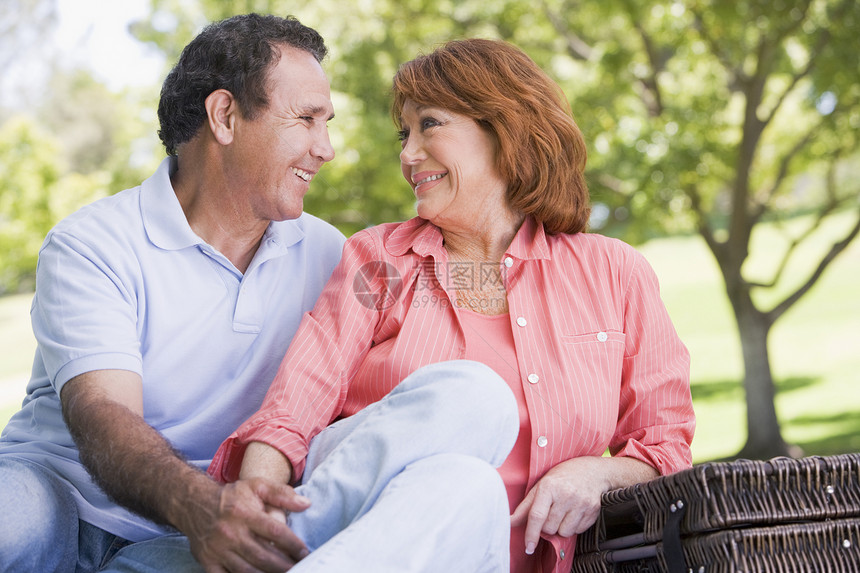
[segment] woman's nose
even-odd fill
[[[418,138],[409,136],[406,140],[404,140],[402,149],[400,153],[400,159],[402,164],[413,164],[419,162],[423,156],[423,152]]]

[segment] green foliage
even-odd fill
[[[201,10],[200,3],[196,0],[189,1],[183,0],[150,0],[151,14],[149,18],[133,22],[130,27],[130,33],[142,42],[153,45],[164,53],[170,66],[177,60],[183,48],[208,21]]]
[[[594,205],[593,229],[637,243],[663,233],[699,232],[717,263],[742,337],[746,395],[757,411],[748,413],[751,455],[785,453],[775,409],[766,337],[772,325],[817,283],[823,272],[860,232],[860,185],[855,175],[860,163],[860,65],[856,56],[856,38],[860,28],[860,4],[854,0],[623,0],[611,3],[594,0],[495,0],[374,0],[234,1],[198,0],[194,8],[211,20],[249,10],[293,15],[322,32],[333,53],[328,65],[338,116],[331,128],[340,159],[326,168],[325,177],[307,198],[306,208],[334,222],[348,233],[366,225],[410,216],[412,195],[398,177],[397,151],[387,114],[389,81],[398,64],[447,40],[467,36],[502,38],[520,46],[562,85],[589,145],[588,179]],[[806,229],[786,229],[783,250],[765,274],[751,269],[754,230],[761,222],[786,220],[801,212],[810,213]],[[854,224],[811,263],[796,256],[817,229],[831,224],[834,213],[853,211]],[[807,262],[787,289],[784,279],[796,260]],[[180,0],[155,0],[155,6],[176,5]]]
[[[194,25],[249,11],[295,15],[324,34],[332,50],[327,68],[335,91],[338,116],[331,128],[340,158],[325,169],[325,186],[318,185],[307,198],[308,209],[335,222],[348,232],[369,224],[411,216],[413,198],[399,176],[396,156],[398,149],[388,111],[390,80],[398,64],[449,39],[470,36],[503,38],[519,45],[563,85],[589,144],[588,178],[594,201],[606,207],[600,230],[636,242],[658,233],[697,230],[704,220],[720,238],[727,232],[733,208],[764,209],[772,217],[818,206],[826,195],[821,177],[810,179],[808,173],[825,173],[827,160],[857,149],[856,133],[860,118],[858,67],[853,41],[859,28],[860,8],[848,0],[783,0],[775,3],[756,0],[670,0],[607,2],[575,0],[501,0],[490,4],[479,0],[357,0],[348,4],[338,0],[292,1],[271,0],[217,1],[153,0],[154,22],[166,20],[158,15],[170,12],[174,27],[139,35],[144,40],[156,42],[172,57],[191,36]],[[766,123],[754,141],[745,133],[747,106]],[[740,183],[752,188],[745,205],[735,205],[732,189]],[[760,101],[747,101],[750,88],[760,91]],[[747,160],[750,169],[737,170]]]
[[[46,234],[57,221],[82,205],[103,196],[109,182],[109,174],[100,171],[87,174],[65,173],[60,160],[61,147],[58,141],[32,120],[18,116],[0,126],[0,254],[0,294],[32,289],[39,248]]]
[[[110,92],[84,71],[55,74],[49,95],[36,115],[14,114],[0,126],[0,261],[0,294],[32,289],[39,248],[46,234],[55,223],[81,206],[106,195],[138,184],[154,167],[154,139],[144,134],[145,126],[135,118],[141,102],[130,94],[120,97]]]
[[[39,248],[46,234],[55,223],[84,204],[111,193],[136,185],[152,171],[155,162],[154,93],[157,87],[118,94],[110,91],[85,69],[70,69],[51,51],[41,46],[56,22],[56,3],[51,0],[27,0],[3,4],[0,8],[0,30],[4,31],[0,45],[0,59],[7,71],[21,70],[37,61],[40,69],[49,74],[43,82],[39,73],[32,73],[4,110],[0,108],[0,294],[32,289]]]
[[[333,222],[348,234],[368,225],[411,217],[414,198],[399,173],[398,146],[389,110],[390,81],[399,64],[452,38],[476,36],[506,39],[520,46],[560,83],[590,146],[587,176],[595,206],[594,229],[635,243],[663,233],[700,232],[718,262],[730,293],[754,292],[756,302],[781,305],[777,297],[761,293],[771,284],[784,296],[783,268],[816,280],[816,264],[794,265],[789,260],[798,242],[829,223],[832,214],[857,208],[860,191],[860,64],[855,52],[860,23],[860,4],[854,0],[621,0],[612,3],[593,0],[353,0],[151,0],[152,16],[133,25],[135,36],[161,49],[172,64],[184,46],[205,23],[248,11],[294,16],[323,33],[331,50],[325,66],[331,79],[336,113],[330,129],[338,157],[318,175],[305,202],[307,210]],[[55,215],[28,215],[34,222],[18,222],[10,205],[50,203],[33,189],[60,189],[71,173],[78,173],[73,196],[87,196],[83,188],[115,191],[136,184],[151,168],[151,162],[134,160],[139,149],[153,150],[155,95],[110,94],[86,77],[72,75],[58,79],[57,97],[47,105],[38,120],[56,135],[53,145],[64,159],[29,152],[34,171],[26,184],[3,180],[1,234],[17,238],[13,249],[25,249],[23,226],[34,236]],[[798,213],[812,214],[806,229],[784,224],[783,260],[764,268],[756,262],[772,255],[751,253],[753,229],[762,221],[786,221]],[[145,125],[135,119],[144,108],[150,116]],[[783,312],[799,296],[780,306]]]
[[[117,144],[117,136],[120,130],[120,118],[112,94],[84,70],[74,70],[70,72],[58,72],[50,81],[47,102],[42,106],[41,119],[45,126],[60,139],[62,152],[71,170],[81,173],[89,173],[101,169],[109,162]]]
[[[45,234],[52,224],[50,202],[60,176],[60,170],[55,162],[57,143],[27,119],[13,119],[0,126],[0,253],[4,254],[0,262],[0,292],[17,289],[30,283],[35,267],[38,249]]]

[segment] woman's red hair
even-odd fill
[[[449,42],[428,55],[422,55],[402,65],[393,79],[393,116],[398,128],[405,100],[411,100],[417,104],[441,108],[470,117],[494,136],[498,144],[498,170],[509,184],[508,199],[511,209],[534,217],[543,224],[548,233],[575,233],[585,230],[590,212],[588,192],[584,177],[586,151],[584,139],[572,116],[569,105],[560,87],[521,50],[506,42],[482,39],[469,39]]]

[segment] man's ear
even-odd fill
[[[238,110],[238,105],[232,93],[224,89],[218,89],[209,94],[205,100],[204,104],[207,112],[208,124],[211,132],[218,143],[223,145],[227,145],[231,143],[233,139],[236,115],[240,112]]]

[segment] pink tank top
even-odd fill
[[[513,449],[503,464],[498,470],[505,484],[511,513],[525,497],[529,471],[531,432],[528,409],[526,404],[520,375],[510,319],[508,314],[490,316],[463,309],[459,309],[459,316],[464,329],[466,345],[465,358],[488,365],[507,382],[516,399],[519,411],[520,431]],[[531,556],[525,554],[524,541],[525,526],[511,529],[511,573],[523,573],[537,570],[540,551]]]

